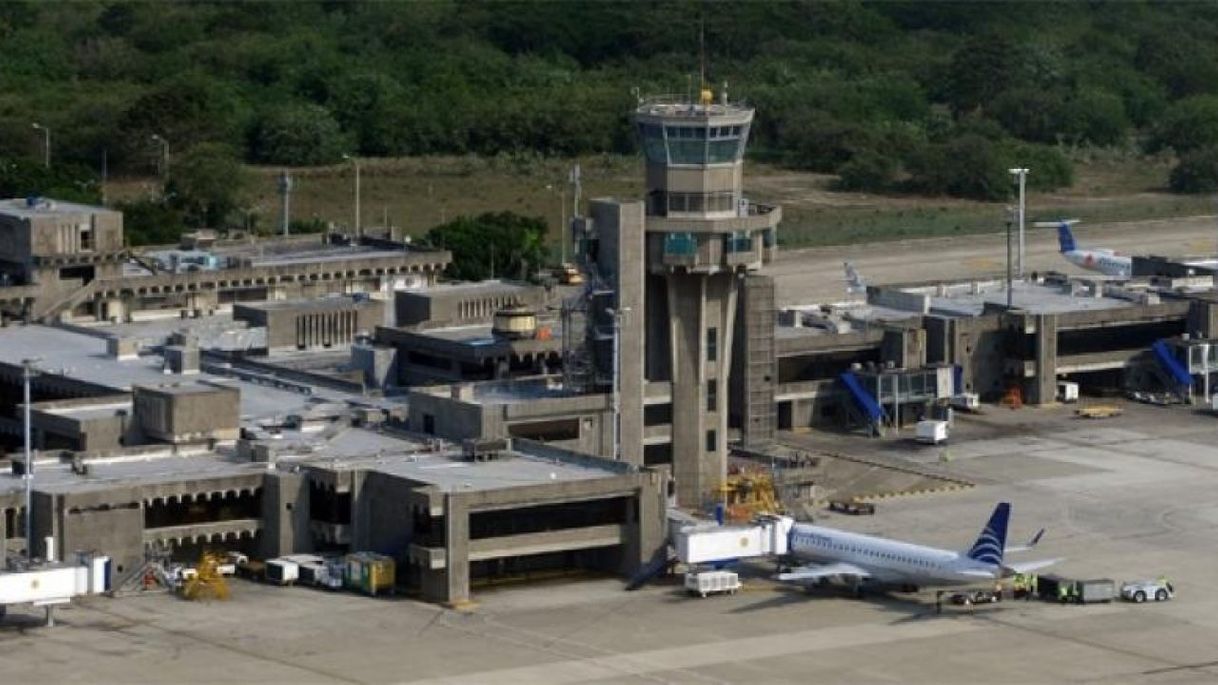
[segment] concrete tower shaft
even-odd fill
[[[706,95],[699,104],[661,99],[641,103],[634,116],[646,160],[647,203],[645,224],[647,270],[646,379],[672,383],[672,459],[679,505],[700,507],[714,500],[725,478],[728,434],[728,394],[735,314],[741,277],[772,260],[776,247],[776,230],[782,214],[778,207],[750,203],[742,191],[743,156],[754,112],[751,108],[726,102],[714,103]]]

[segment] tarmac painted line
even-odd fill
[[[529,683],[559,684],[611,679],[754,660],[948,636],[988,628],[986,624],[969,621],[927,620],[901,624],[869,624],[826,628],[710,642],[701,644],[546,663],[529,666],[477,672],[442,678],[411,682],[429,685],[452,685],[460,683],[478,683],[482,685]]]

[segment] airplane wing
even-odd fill
[[[1063,561],[1063,557],[1054,559],[1042,560],[1010,564],[1004,564],[1004,570],[1012,574],[1021,574],[1039,570],[1053,565]]]
[[[1045,532],[1045,529],[1041,528],[1036,534],[1026,545],[1020,546],[1009,546],[1004,548],[1004,554],[1030,551],[1038,544]]]
[[[778,574],[777,579],[786,582],[794,582],[818,580],[839,576],[850,576],[862,579],[871,577],[870,572],[852,564],[841,562],[826,564],[809,564],[798,567],[788,572]]]

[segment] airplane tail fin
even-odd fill
[[[1060,252],[1064,253],[1074,251],[1077,247],[1068,222],[1062,221],[1058,226],[1058,231]]]
[[[1010,513],[1010,503],[1002,502],[997,505],[985,527],[975,542],[966,554],[968,558],[981,562],[996,565],[1002,565]]]
[[[844,266],[848,293],[866,293],[866,286],[865,282],[852,263],[848,262],[844,262]]]

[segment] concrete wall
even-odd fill
[[[234,387],[215,385],[197,385],[188,389],[161,388],[150,386],[136,386],[133,390],[136,423],[144,434],[154,439],[172,443],[195,442],[211,439],[222,440],[235,440],[239,431],[240,391]]]
[[[513,428],[562,421],[578,421],[578,439],[549,441],[563,448],[606,457],[612,457],[612,411],[610,395],[594,394],[566,397],[539,397],[507,402],[492,400],[482,401],[475,398],[473,386],[454,386],[457,396],[438,396],[426,391],[411,392],[409,421],[410,429],[454,441],[470,438],[514,437]]]
[[[614,309],[623,313],[618,320],[619,356],[618,369],[607,369],[610,379],[616,370],[621,373],[618,387],[620,407],[621,456],[623,460],[638,464],[643,464],[643,437],[644,329],[648,315],[643,294],[644,274],[644,204],[640,202],[623,202],[599,198],[590,202],[590,212],[600,236],[600,248],[598,252],[598,272],[615,291]]]
[[[350,345],[358,333],[371,334],[382,322],[384,314],[384,303],[378,300],[333,297],[316,300],[303,300],[292,303],[236,304],[233,308],[233,319],[247,322],[251,327],[264,326],[267,330],[267,347],[272,350],[289,349],[309,349]]]
[[[489,281],[464,285],[445,286],[419,291],[399,291],[394,294],[395,325],[407,327],[433,327],[490,321],[495,311],[506,306],[520,305],[539,309],[547,304],[548,297],[544,288],[521,283]]]
[[[744,444],[763,444],[772,440],[776,426],[775,388],[778,382],[778,371],[775,350],[775,332],[776,318],[774,281],[770,276],[750,275],[744,279],[738,303],[729,397],[730,424],[740,429]]]
[[[269,471],[265,476],[262,495],[263,523],[260,552],[266,559],[292,553],[313,552],[313,542],[309,527],[309,491],[307,479],[303,474],[280,471]]]

